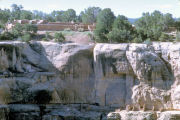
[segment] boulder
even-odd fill
[[[157,120],[157,116],[155,112],[149,112],[135,111],[128,111],[130,112],[124,111],[120,111],[122,112],[113,112],[108,114],[108,120]],[[160,120],[164,120],[166,119],[162,119]]]

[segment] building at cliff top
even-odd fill
[[[60,31],[68,29],[68,30],[77,31],[81,29],[81,31],[93,31],[95,28],[95,24],[86,24],[75,22],[49,22],[45,20],[15,20],[11,23],[8,23],[6,26],[6,27],[9,31],[16,23],[25,24],[32,24],[37,25],[38,29],[38,31]]]

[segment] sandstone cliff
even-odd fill
[[[13,105],[26,104],[33,104],[31,107],[23,106],[30,111],[36,111],[43,116],[45,117],[37,118],[37,120],[44,119],[42,120],[50,119],[46,114],[42,113],[42,107],[33,106],[33,105],[64,104],[76,104],[81,106],[81,104],[86,105],[100,105],[98,109],[101,107],[117,108],[133,110],[139,110],[143,109],[155,111],[170,110],[180,110],[180,81],[179,83],[180,75],[180,70],[179,66],[180,58],[180,43],[153,43],[152,45],[142,44],[98,44],[84,45],[72,43],[62,44],[47,42],[33,42],[29,44],[20,42],[0,42],[0,103],[4,105],[11,104],[10,107],[2,107],[3,111],[10,111],[10,114],[13,109],[15,113],[22,110],[14,109]],[[96,111],[97,114],[93,113],[91,114],[96,115],[95,120],[101,119],[104,117]],[[9,112],[2,112],[3,115]],[[92,107],[86,108],[92,110]],[[46,105],[46,111],[48,108]],[[91,112],[87,112],[88,115]]]

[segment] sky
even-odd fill
[[[180,18],[180,0],[0,0],[0,8],[2,9],[6,8],[10,8],[11,5],[14,4],[22,5],[26,10],[39,10],[48,13],[52,12],[54,10],[66,10],[70,8],[76,10],[77,14],[78,14],[86,8],[94,6],[104,8],[111,8],[115,15],[124,15],[130,18],[136,18],[141,17],[143,12],[153,12],[154,10],[158,10],[162,12],[163,13],[169,13],[173,14],[173,17]]]

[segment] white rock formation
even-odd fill
[[[0,92],[1,99],[1,103],[18,102],[41,102],[37,96],[42,94],[46,94],[45,96],[50,98],[45,102],[56,103],[88,103],[92,104],[96,103],[105,106],[112,106],[124,108],[128,105],[137,109],[143,108],[144,105],[147,110],[180,109],[180,96],[179,94],[180,90],[179,86],[180,72],[179,66],[180,58],[180,43],[153,43],[152,45],[140,44],[107,44],[85,45],[77,44],[73,43],[61,44],[50,42],[33,42],[29,44],[20,42],[0,42],[0,69],[1,67],[0,73],[2,77],[0,79],[0,84],[2,91],[4,87],[10,91],[8,92]],[[5,93],[11,97],[5,97],[7,101],[3,101],[4,99]],[[6,78],[3,77],[5,71],[7,73]]]

